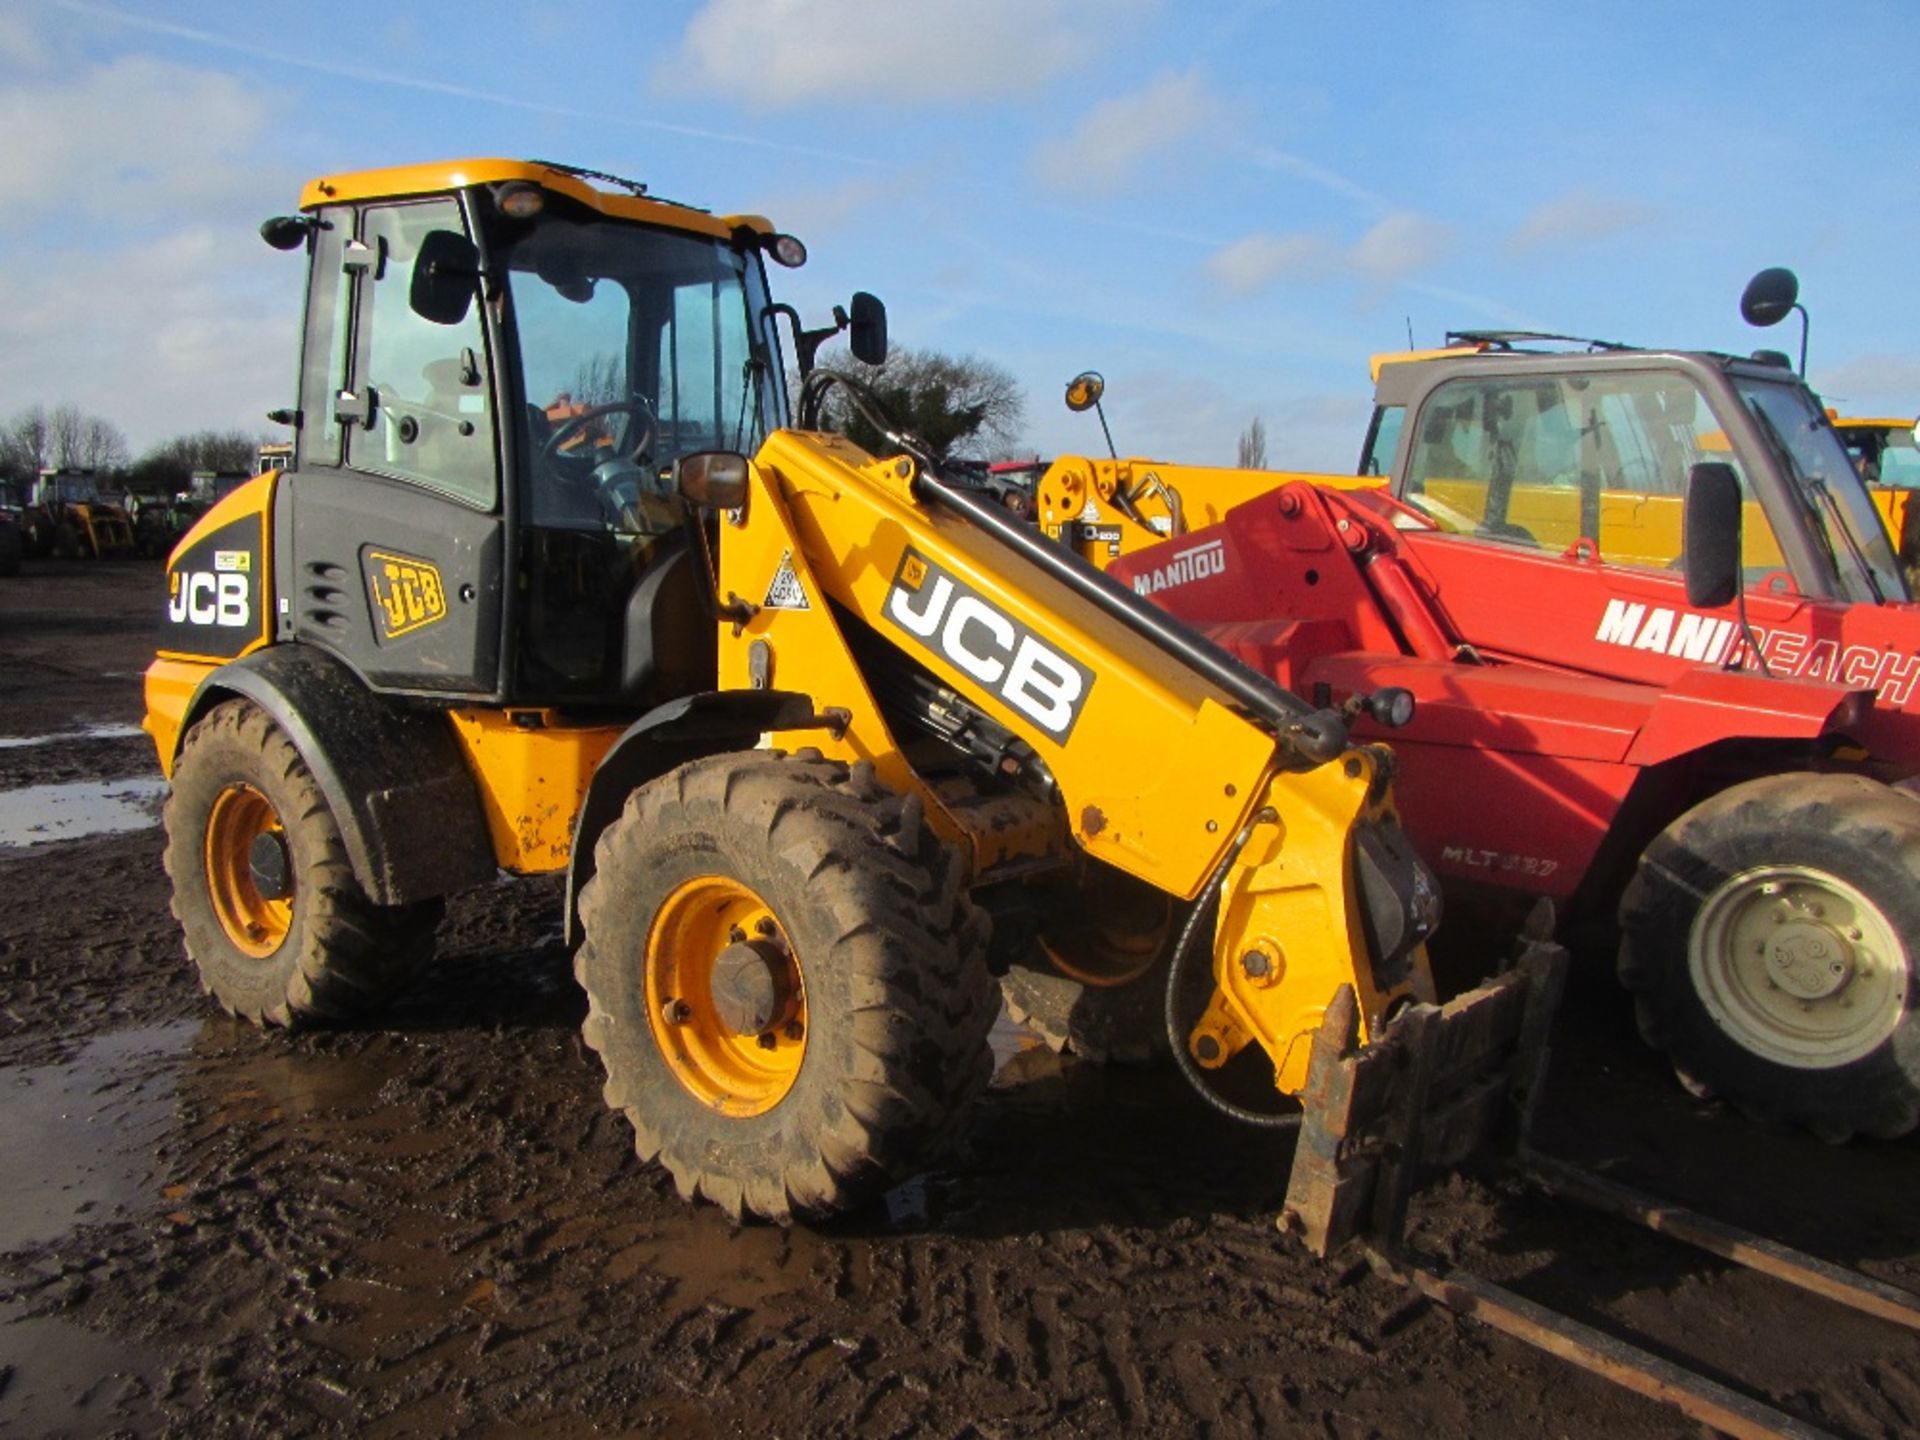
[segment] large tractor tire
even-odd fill
[[[442,901],[387,907],[369,900],[353,874],[339,830],[315,779],[289,739],[262,710],[246,700],[221,703],[190,731],[173,773],[171,794],[165,809],[165,865],[173,885],[172,907],[205,989],[230,1013],[260,1025],[291,1027],[318,1020],[346,1020],[372,1012],[399,991],[430,959]]]
[[[1094,1064],[1144,1064],[1166,1054],[1165,989],[1171,954],[1187,911],[1169,896],[1102,864],[1089,869],[1087,885],[1047,907],[1047,919],[1029,953],[1014,960],[1001,980],[1002,996],[1011,1017],[1033,1032],[1054,1052],[1070,1052]]]
[[[778,1222],[854,1209],[917,1171],[950,1139],[992,1071],[988,1034],[996,1013],[984,956],[988,920],[967,898],[965,860],[926,829],[918,797],[903,799],[875,782],[871,768],[824,761],[812,753],[744,752],[694,761],[639,789],[597,844],[595,874],[579,899],[583,938],[575,969],[591,1003],[583,1034],[606,1066],[605,1099],[632,1122],[637,1154],[666,1168],[684,1198],[705,1197],[737,1219],[748,1213]]]
[[[1920,1123],[1920,1033],[1915,957],[1920,948],[1920,801],[1861,776],[1799,774],[1750,781],[1711,798],[1679,818],[1649,846],[1621,903],[1620,979],[1635,994],[1641,1031],[1697,1094],[1724,1096],[1752,1114],[1807,1126],[1827,1139],[1902,1136]]]

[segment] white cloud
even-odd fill
[[[1063,189],[1097,193],[1111,191],[1122,185],[1145,160],[1173,149],[1193,135],[1207,131],[1224,120],[1227,109],[1198,67],[1182,73],[1163,73],[1138,92],[1106,99],[1095,106],[1068,137],[1038,146],[1033,159],[1034,175],[1044,184]]]
[[[1365,282],[1374,295],[1441,261],[1455,243],[1455,231],[1451,225],[1411,211],[1396,211],[1375,224],[1344,250],[1329,236],[1310,232],[1253,234],[1217,250],[1202,266],[1207,277],[1230,296],[1242,297],[1262,292],[1279,279],[1342,273]]]
[[[17,12],[9,14],[0,14],[0,64],[16,67],[38,69],[45,68],[51,61],[51,55],[40,36],[24,14]]]
[[[1111,15],[1089,26],[1085,10],[1061,0],[846,0],[709,0],[689,23],[678,48],[655,70],[656,87],[674,93],[720,91],[752,110],[824,101],[910,103],[986,100],[1031,92],[1092,53],[1112,27]],[[1140,8],[1136,0],[1122,0],[1121,12]]]
[[[21,227],[50,214],[135,221],[159,211],[182,215],[206,204],[250,195],[258,205],[259,174],[243,163],[267,124],[267,101],[232,77],[133,55],[70,76],[0,89],[0,131],[8,140],[0,150],[0,226]]]
[[[267,430],[264,411],[291,403],[304,257],[272,253],[247,228],[198,226],[141,239],[121,250],[52,252],[0,268],[0,394],[9,397],[10,409],[69,401],[127,430],[137,452],[169,436],[201,428]]]
[[[1393,207],[1383,196],[1361,184],[1304,158],[1269,146],[1255,146],[1250,154],[1251,162],[1258,167],[1297,178],[1324,190],[1355,202],[1365,208],[1378,212],[1390,211]]]
[[[1404,209],[1390,214],[1371,227],[1353,247],[1348,258],[1353,268],[1384,288],[1417,271],[1428,268],[1445,257],[1454,245],[1456,233],[1451,225]]]
[[[1815,367],[1811,380],[1826,402],[1858,415],[1870,411],[1869,418],[1909,416],[1920,410],[1920,357],[1910,355],[1872,354],[1858,356],[1831,367]]]
[[[896,172],[882,175],[868,174],[856,176],[832,187],[804,189],[769,196],[755,204],[782,230],[796,235],[812,246],[817,238],[842,231],[879,206],[896,207],[914,198],[927,185],[927,177]]]
[[[1265,290],[1281,277],[1292,278],[1322,273],[1340,264],[1338,248],[1327,236],[1311,233],[1259,233],[1243,238],[1215,252],[1203,265],[1207,274],[1230,295],[1245,296]]]
[[[1534,250],[1596,243],[1653,223],[1660,217],[1656,208],[1634,201],[1583,189],[1567,193],[1537,207],[1509,236],[1505,246],[1510,253],[1518,254]]]

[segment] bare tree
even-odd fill
[[[899,425],[928,443],[939,456],[957,458],[982,458],[1018,447],[1024,423],[1024,397],[1014,376],[998,364],[973,356],[952,356],[929,350],[894,349],[882,365],[860,373]],[[827,422],[869,451],[885,449],[885,440],[836,392],[829,397]]]
[[[48,449],[52,466],[63,469],[84,467],[85,435],[88,417],[75,405],[64,402],[52,408],[47,417],[49,436]]]
[[[628,398],[623,380],[625,367],[621,357],[611,353],[601,353],[579,362],[569,396],[573,403],[589,407],[616,402]]]
[[[44,406],[36,404],[18,413],[0,433],[0,466],[16,479],[31,480],[49,463],[50,435],[48,415]]]
[[[1266,469],[1268,464],[1265,427],[1263,422],[1257,415],[1238,439],[1237,468],[1261,470]]]
[[[123,468],[130,462],[131,454],[125,433],[112,423],[99,417],[89,416],[83,420],[80,447],[80,463],[83,468],[104,471]]]

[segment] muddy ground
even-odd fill
[[[1291,1144],[1216,1121],[1167,1071],[1102,1072],[1002,1038],[1005,1063],[953,1165],[901,1188],[876,1212],[821,1230],[736,1227],[634,1159],[623,1123],[606,1111],[559,933],[553,884],[500,885],[452,904],[432,971],[380,1023],[288,1038],[223,1020],[199,994],[167,910],[149,743],[130,734],[159,598],[157,566],[42,562],[0,585],[0,736],[65,738],[0,748],[0,1434],[1024,1436],[1028,1435],[1681,1436],[1697,1426],[1409,1295],[1360,1266],[1320,1264],[1274,1232]],[[1920,1432],[1920,1345],[1911,1337],[1497,1180],[1452,1181],[1418,1202],[1417,1238],[1540,1299],[1696,1362],[1829,1430],[1877,1438]],[[1920,1288],[1920,1151],[1912,1141],[1833,1148],[1689,1102],[1636,1042],[1627,1010],[1603,981],[1579,981],[1559,1027],[1544,1146],[1897,1283]],[[91,835],[70,790],[18,792],[95,782],[128,829]]]

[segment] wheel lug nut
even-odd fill
[[[801,1039],[804,1033],[803,1027],[799,1021],[790,1021],[783,1032],[788,1040],[797,1042]]]
[[[770,1051],[776,1048],[778,1042],[776,1036],[771,1032],[766,1032],[758,1036],[756,1042],[759,1048]]]
[[[1857,927],[1849,927],[1845,932],[1847,939],[1854,941],[1860,941],[1863,937],[1863,932],[1861,928]]]
[[[674,998],[666,1001],[662,1007],[663,1018],[668,1025],[677,1026],[686,1024],[692,1018],[692,1008],[682,999]]]
[[[736,924],[729,930],[729,938],[732,943],[737,944],[744,942],[747,938],[747,932]]]
[[[779,932],[776,922],[769,916],[763,916],[756,924],[756,931],[763,937],[771,938]]]

